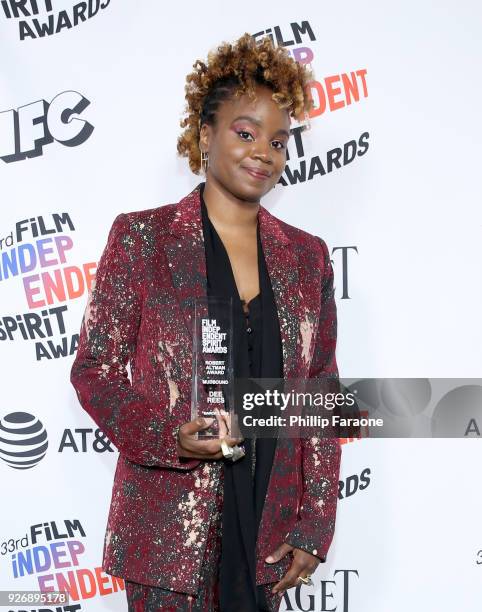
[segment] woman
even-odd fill
[[[196,433],[210,424],[202,419],[190,420],[193,298],[211,295],[234,297],[235,376],[301,378],[336,377],[336,308],[333,293],[333,274],[325,241],[276,219],[259,202],[276,185],[284,168],[291,117],[302,118],[311,106],[306,87],[310,74],[281,48],[274,48],[268,37],[258,44],[247,33],[233,45],[225,43],[209,54],[208,63],[196,62],[186,85],[187,116],[180,124],[185,129],[178,141],[178,152],[187,157],[193,173],[205,170],[206,180],[176,204],[119,215],[113,223],[84,315],[78,349],[70,377],[82,405],[119,450],[103,554],[104,571],[125,578],[129,610],[259,611],[277,610],[284,590],[309,581],[318,564],[325,560],[334,533],[340,456],[338,439],[232,439],[220,414],[218,418],[225,440],[196,440]],[[125,369],[129,361],[132,374],[132,385]],[[229,447],[237,450],[234,462]]]

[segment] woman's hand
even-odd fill
[[[298,579],[299,576],[305,577],[309,574],[313,574],[318,566],[320,562],[319,558],[301,549],[293,547],[287,543],[283,543],[270,555],[265,560],[269,563],[275,563],[285,556],[289,551],[293,551],[294,559],[289,569],[284,576],[272,589],[272,593],[278,593],[282,596],[286,590],[295,586],[301,583]]]
[[[194,437],[197,432],[210,426],[213,422],[214,418],[205,419],[201,417],[185,423],[179,428],[179,432],[177,450],[180,457],[201,459],[206,460],[217,460],[223,458],[223,454],[221,448],[221,440],[224,439],[228,446],[234,446],[242,442],[243,438],[233,438],[228,435],[228,416],[220,413],[219,410],[215,409],[219,427],[219,438],[215,438],[207,440],[198,440]]]

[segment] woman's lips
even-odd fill
[[[250,175],[259,180],[265,180],[269,178],[269,176],[268,175],[249,168],[243,167]]]

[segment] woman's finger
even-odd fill
[[[228,434],[231,434],[231,416],[230,412],[226,411],[227,410],[221,409],[221,414],[224,420],[227,430]]]
[[[179,429],[179,435],[191,435],[196,433],[208,427],[216,420],[212,417],[208,418],[199,417],[181,425]]]
[[[298,572],[292,568],[290,568],[279,582],[272,588],[272,593],[281,593],[290,588],[296,585],[298,580]]]
[[[218,423],[218,435],[219,439],[222,439],[226,437],[229,433],[225,418],[221,411],[217,408],[214,409]]]
[[[210,426],[215,418],[207,418],[199,417],[183,424],[179,429],[179,442],[178,455],[182,457],[203,459],[204,460],[215,460],[223,458],[221,446],[221,439],[225,441],[228,446],[233,446],[241,442],[243,438],[233,438],[226,434],[223,438],[214,438],[203,440],[198,440],[194,437],[197,432]],[[227,426],[224,417],[219,410],[215,409],[216,415],[221,432],[227,433]]]
[[[220,447],[220,442],[218,438],[199,440],[194,437],[196,433],[212,425],[216,418],[207,418],[199,417],[183,424],[179,429],[179,443],[178,456],[185,457],[203,459],[219,459],[223,457]],[[227,437],[226,442],[231,446],[237,442]],[[219,421],[223,420],[219,417]]]
[[[298,578],[300,576],[306,576],[306,574],[311,573],[309,569],[309,564],[297,562],[295,557],[292,562],[290,567],[282,578],[272,589],[272,594],[277,592],[281,593],[290,588],[297,585],[299,581]]]

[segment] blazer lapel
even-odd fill
[[[292,241],[284,233],[278,220],[261,205],[258,214],[260,229],[260,235],[267,268],[270,278],[278,313],[283,355],[283,370],[284,378],[291,378],[297,375],[297,358],[299,350],[298,338],[300,329],[299,315],[300,307],[298,256],[293,247]]]
[[[194,336],[194,298],[201,297],[207,297],[207,289],[206,266],[199,191],[199,184],[193,191],[179,201],[176,207],[175,215],[168,229],[169,234],[164,244],[164,249],[167,259],[173,287],[181,310],[183,327],[191,344]],[[202,314],[207,317],[207,312]]]

